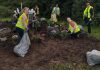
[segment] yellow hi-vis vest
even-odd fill
[[[75,30],[69,23],[69,31],[72,33],[76,33],[80,31],[80,30],[79,26],[75,23]]]
[[[22,22],[22,17],[25,16],[27,17],[25,13],[23,13],[18,19],[16,26],[17,27],[22,29],[25,30],[25,27]],[[27,26],[28,26],[28,17],[25,21]]]
[[[91,18],[91,15],[90,10],[94,7],[91,6],[89,7],[87,7],[84,11],[84,12],[83,16],[89,18]]]

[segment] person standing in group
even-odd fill
[[[60,9],[57,3],[56,5],[53,9],[51,15],[51,20],[53,23],[57,23],[58,19],[57,19],[60,15]]]
[[[15,26],[16,28],[17,33],[18,32],[20,39],[23,37],[24,33],[24,32],[28,30],[28,20],[29,22],[28,15],[29,9],[30,8],[26,7],[22,10],[22,12],[21,16],[19,16],[17,23]]]
[[[19,8],[16,9],[17,15],[18,19],[20,15],[20,11]]]
[[[91,33],[91,27],[92,19],[94,15],[93,8],[90,4],[91,3],[86,3],[86,7],[83,14],[83,19],[85,23],[88,27],[88,33]]]
[[[12,24],[16,24],[17,22],[18,17],[17,14],[16,10],[14,10],[14,12],[12,20]]]
[[[33,8],[29,10],[29,19],[32,23],[32,19],[33,21],[36,17],[36,13],[34,9]]]
[[[34,9],[36,13],[36,15],[38,18],[40,13],[38,5],[36,5]]]

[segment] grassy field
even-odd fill
[[[92,30],[91,34],[88,34],[91,36],[99,40],[100,40],[100,33],[99,29],[100,31],[100,26],[92,26]],[[85,29],[86,33],[88,31],[86,26]]]
[[[95,38],[100,40],[100,26],[94,26],[93,25],[92,30],[91,36],[95,37]]]

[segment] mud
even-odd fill
[[[72,39],[68,39],[64,40],[56,39],[52,38],[54,39],[47,38],[43,41],[41,42],[43,43],[35,43],[32,41],[31,40],[31,45],[29,51],[25,57],[24,58],[20,57],[19,57],[13,53],[13,49],[16,44],[17,44],[15,39],[14,41],[11,37],[13,34],[14,33],[9,33],[6,35],[8,39],[4,42],[0,42],[0,70],[49,70],[48,67],[50,64],[59,63],[70,63],[81,64],[79,63],[85,64],[86,67],[87,65],[86,56],[86,52],[89,51],[94,50],[92,49],[100,50],[100,41],[95,39],[95,38],[90,37],[86,38]]]

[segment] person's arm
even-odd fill
[[[91,18],[95,17],[94,16],[94,12],[92,7],[90,10]]]
[[[27,29],[27,25],[25,21],[26,21],[27,17],[25,16],[22,17],[22,22],[25,28]]]

